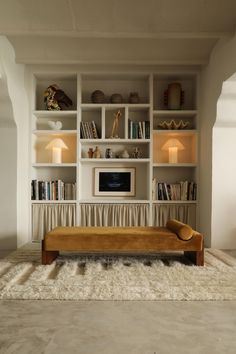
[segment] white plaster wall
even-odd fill
[[[220,95],[222,87],[222,83],[228,79],[232,74],[236,72],[236,36],[232,37],[219,41],[212,53],[210,58],[209,65],[202,71],[200,81],[200,164],[200,209],[199,213],[200,219],[200,230],[205,235],[206,245],[209,246],[223,248],[235,248],[236,244],[232,234],[233,230],[236,225],[235,211],[232,194],[234,195],[236,175],[236,171],[233,166],[235,159],[232,154],[236,149],[234,143],[230,144],[230,141],[236,141],[236,134],[235,129],[230,122],[227,128],[215,128],[213,140],[213,129],[216,119],[216,114],[217,101]],[[227,107],[224,112],[227,114]]]
[[[17,189],[16,198],[17,218],[16,222],[17,226],[17,246],[20,246],[29,241],[29,190],[28,186],[29,180],[29,148],[28,143],[29,125],[29,110],[25,84],[26,73],[24,65],[15,64],[15,53],[10,43],[4,36],[0,36],[0,62],[2,70],[6,79],[7,90],[12,104],[13,115],[15,123],[17,127],[17,140],[16,136],[9,133],[4,150],[5,155],[4,158],[4,168],[10,168],[10,161],[6,158],[10,144],[12,141],[12,146],[17,145],[15,162],[17,160],[17,177],[16,181]],[[6,220],[1,226],[3,234],[5,228],[7,228],[8,221]],[[7,118],[4,123],[7,124]],[[3,129],[1,134],[4,134]],[[1,203],[1,208],[3,207]],[[7,134],[5,136],[6,139]]]
[[[8,126],[0,126],[0,196],[1,194],[0,202],[0,250],[11,250],[16,249],[17,245],[17,225],[16,202],[16,177],[17,173],[16,154],[17,147],[16,130],[16,126],[13,124],[8,124]],[[1,108],[1,102],[0,104],[0,110]]]

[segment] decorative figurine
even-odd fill
[[[47,121],[49,127],[53,130],[60,130],[62,127],[62,122],[60,121],[55,121],[57,122],[49,120],[48,123]]]
[[[129,96],[129,103],[131,103],[135,104],[140,103],[140,101],[139,94],[136,92],[131,92]]]
[[[93,148],[89,148],[88,152],[87,153],[89,158],[93,158],[94,151],[93,153]]]
[[[119,138],[118,134],[117,134],[119,122],[119,120],[121,116],[122,115],[120,110],[118,110],[117,113],[114,114],[114,119],[112,128],[111,137],[109,138]]]
[[[112,150],[109,148],[106,149],[105,157],[108,158],[112,158],[113,154],[112,156]]]
[[[54,84],[55,85],[50,85],[44,92],[44,101],[46,110],[57,110],[62,110],[62,104],[68,107],[71,105],[72,105],[72,100],[66,95],[64,91],[60,89],[58,85]]]
[[[98,146],[96,146],[95,150],[93,152],[93,158],[101,158],[101,152]]]
[[[92,103],[104,103],[105,101],[105,93],[104,95],[103,91],[99,90],[95,90],[93,93],[92,91],[91,98]]]
[[[137,159],[142,157],[142,154],[140,148],[136,147],[135,149],[134,147],[134,150],[132,154],[132,158],[137,158]]]
[[[184,102],[184,91],[182,91],[181,84],[177,82],[173,82],[168,85],[168,89],[164,92],[164,103],[168,108],[170,110],[179,110],[181,109]]]
[[[129,154],[127,150],[126,149],[122,152],[121,157],[124,158],[129,158]]]

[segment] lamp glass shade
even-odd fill
[[[54,139],[50,142],[49,143],[45,148],[46,149],[59,148],[64,149],[68,149],[68,147],[61,138],[57,138],[55,139]]]
[[[61,138],[55,138],[57,139],[53,139],[45,148],[46,149],[51,149],[52,151],[52,163],[61,163],[62,161],[62,149],[68,149],[67,145],[64,142]]]
[[[169,150],[169,148],[171,148],[175,147],[179,150],[184,150],[185,148],[183,144],[177,139],[175,138],[170,138],[172,139],[168,139],[166,143],[162,146],[162,150]]]

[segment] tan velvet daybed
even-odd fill
[[[192,260],[193,263],[199,266],[204,265],[204,251],[203,236],[199,233],[195,231],[189,226],[174,220],[170,220],[165,227],[58,227],[47,233],[42,242],[42,264],[50,264],[58,255],[60,251],[68,251],[85,252],[89,253],[93,252],[108,253],[152,253],[164,251],[183,251],[185,256]]]

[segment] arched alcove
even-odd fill
[[[0,65],[0,194],[1,198],[0,215],[0,250],[3,251],[15,249],[17,246],[17,196],[16,190],[17,182],[17,129],[13,113],[13,109],[8,90],[7,83],[7,78],[3,67]]]
[[[213,128],[212,171],[212,247],[227,249],[236,248],[236,73],[223,83],[221,94],[217,103],[217,117]]]

